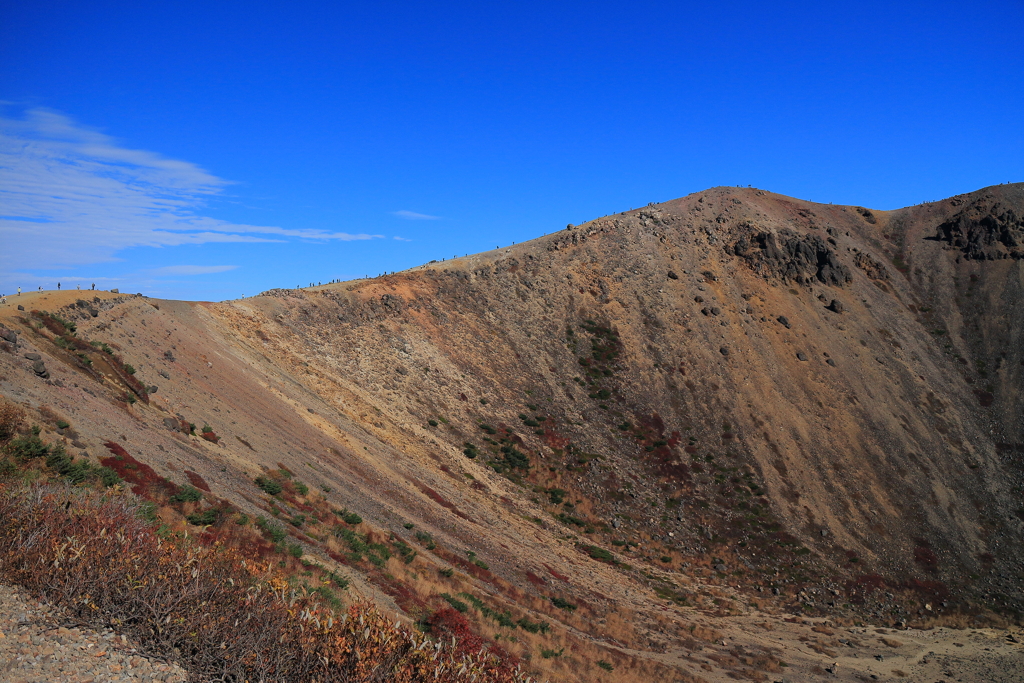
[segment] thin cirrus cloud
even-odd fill
[[[439,220],[441,217],[404,210],[394,211],[393,215],[409,220]]]
[[[5,248],[0,251],[0,270],[9,271],[31,262],[34,268],[49,268],[115,261],[117,252],[132,247],[157,247],[214,243],[250,243],[313,240],[351,241],[383,238],[377,235],[237,224],[200,214],[204,202],[232,184],[189,162],[169,159],[151,151],[127,149],[108,136],[79,124],[63,114],[40,108],[27,110],[20,119],[0,115],[0,228]]]
[[[172,276],[177,275],[181,276],[213,274],[225,272],[237,269],[238,265],[218,265],[212,266],[190,265],[176,265],[172,266],[166,266],[152,270],[150,274],[157,276],[169,275]]]

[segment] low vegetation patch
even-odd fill
[[[70,620],[97,628],[116,624],[119,631],[137,641],[145,652],[179,661],[195,680],[243,680],[287,683],[392,681],[405,683],[425,681],[523,683],[528,676],[491,651],[457,619],[439,624],[430,631],[444,637],[437,641],[399,625],[370,606],[357,604],[339,613],[321,589],[293,588],[267,564],[245,558],[231,549],[160,538],[152,526],[140,518],[138,498],[128,493],[107,493],[66,486],[27,487],[7,483],[0,488],[0,579],[20,585],[67,610]]]

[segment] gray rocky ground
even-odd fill
[[[108,629],[100,631],[77,627],[63,618],[60,611],[32,598],[27,592],[17,587],[0,585],[0,681],[7,683],[103,683],[156,682],[178,683],[187,680],[187,674],[176,665],[140,655],[136,646],[132,641]]]

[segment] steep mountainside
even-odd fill
[[[412,545],[420,555],[403,569],[393,557],[383,573],[349,556],[352,590],[418,619],[459,590],[500,610],[553,624],[549,639],[493,626],[478,609],[479,626],[554,680],[629,680],[671,670],[682,680],[772,675],[785,659],[790,680],[836,661],[834,655],[787,649],[750,625],[775,619],[784,638],[797,639],[776,615],[796,613],[816,624],[981,624],[985,614],[1016,618],[1024,606],[1024,397],[1024,185],[1005,185],[893,212],[815,204],[753,189],[718,188],[596,220],[512,247],[374,278],[214,304],[68,292],[11,298],[0,317],[19,337],[0,354],[0,391],[9,398],[71,422],[70,450],[98,456],[110,440],[176,482],[196,472],[215,494],[254,514],[300,511],[261,492],[253,478],[286,469],[334,506],[360,513],[371,535]],[[113,344],[152,391],[148,403],[124,404],[131,381],[60,346],[30,314],[35,308],[75,322],[80,338]],[[327,529],[298,523],[292,531],[311,556],[328,563]],[[181,432],[179,420],[212,426],[219,444]],[[24,353],[39,353],[49,378],[41,377]]]

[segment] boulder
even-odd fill
[[[6,329],[0,329],[0,338],[8,342],[13,343],[17,343],[17,334],[15,331]]]
[[[45,379],[50,377],[50,374],[46,368],[42,360],[36,360],[33,364],[32,368],[36,375],[40,377]]]
[[[798,360],[801,361],[807,361],[808,357],[802,352],[798,352],[796,355]]]
[[[23,358],[33,361],[37,361],[41,360],[41,355],[37,353],[25,353]]]
[[[780,316],[776,319],[778,323],[782,325],[788,329],[791,329],[791,325],[786,316]]]
[[[834,298],[827,307],[830,310],[838,314],[842,314],[844,309],[842,302]]]

